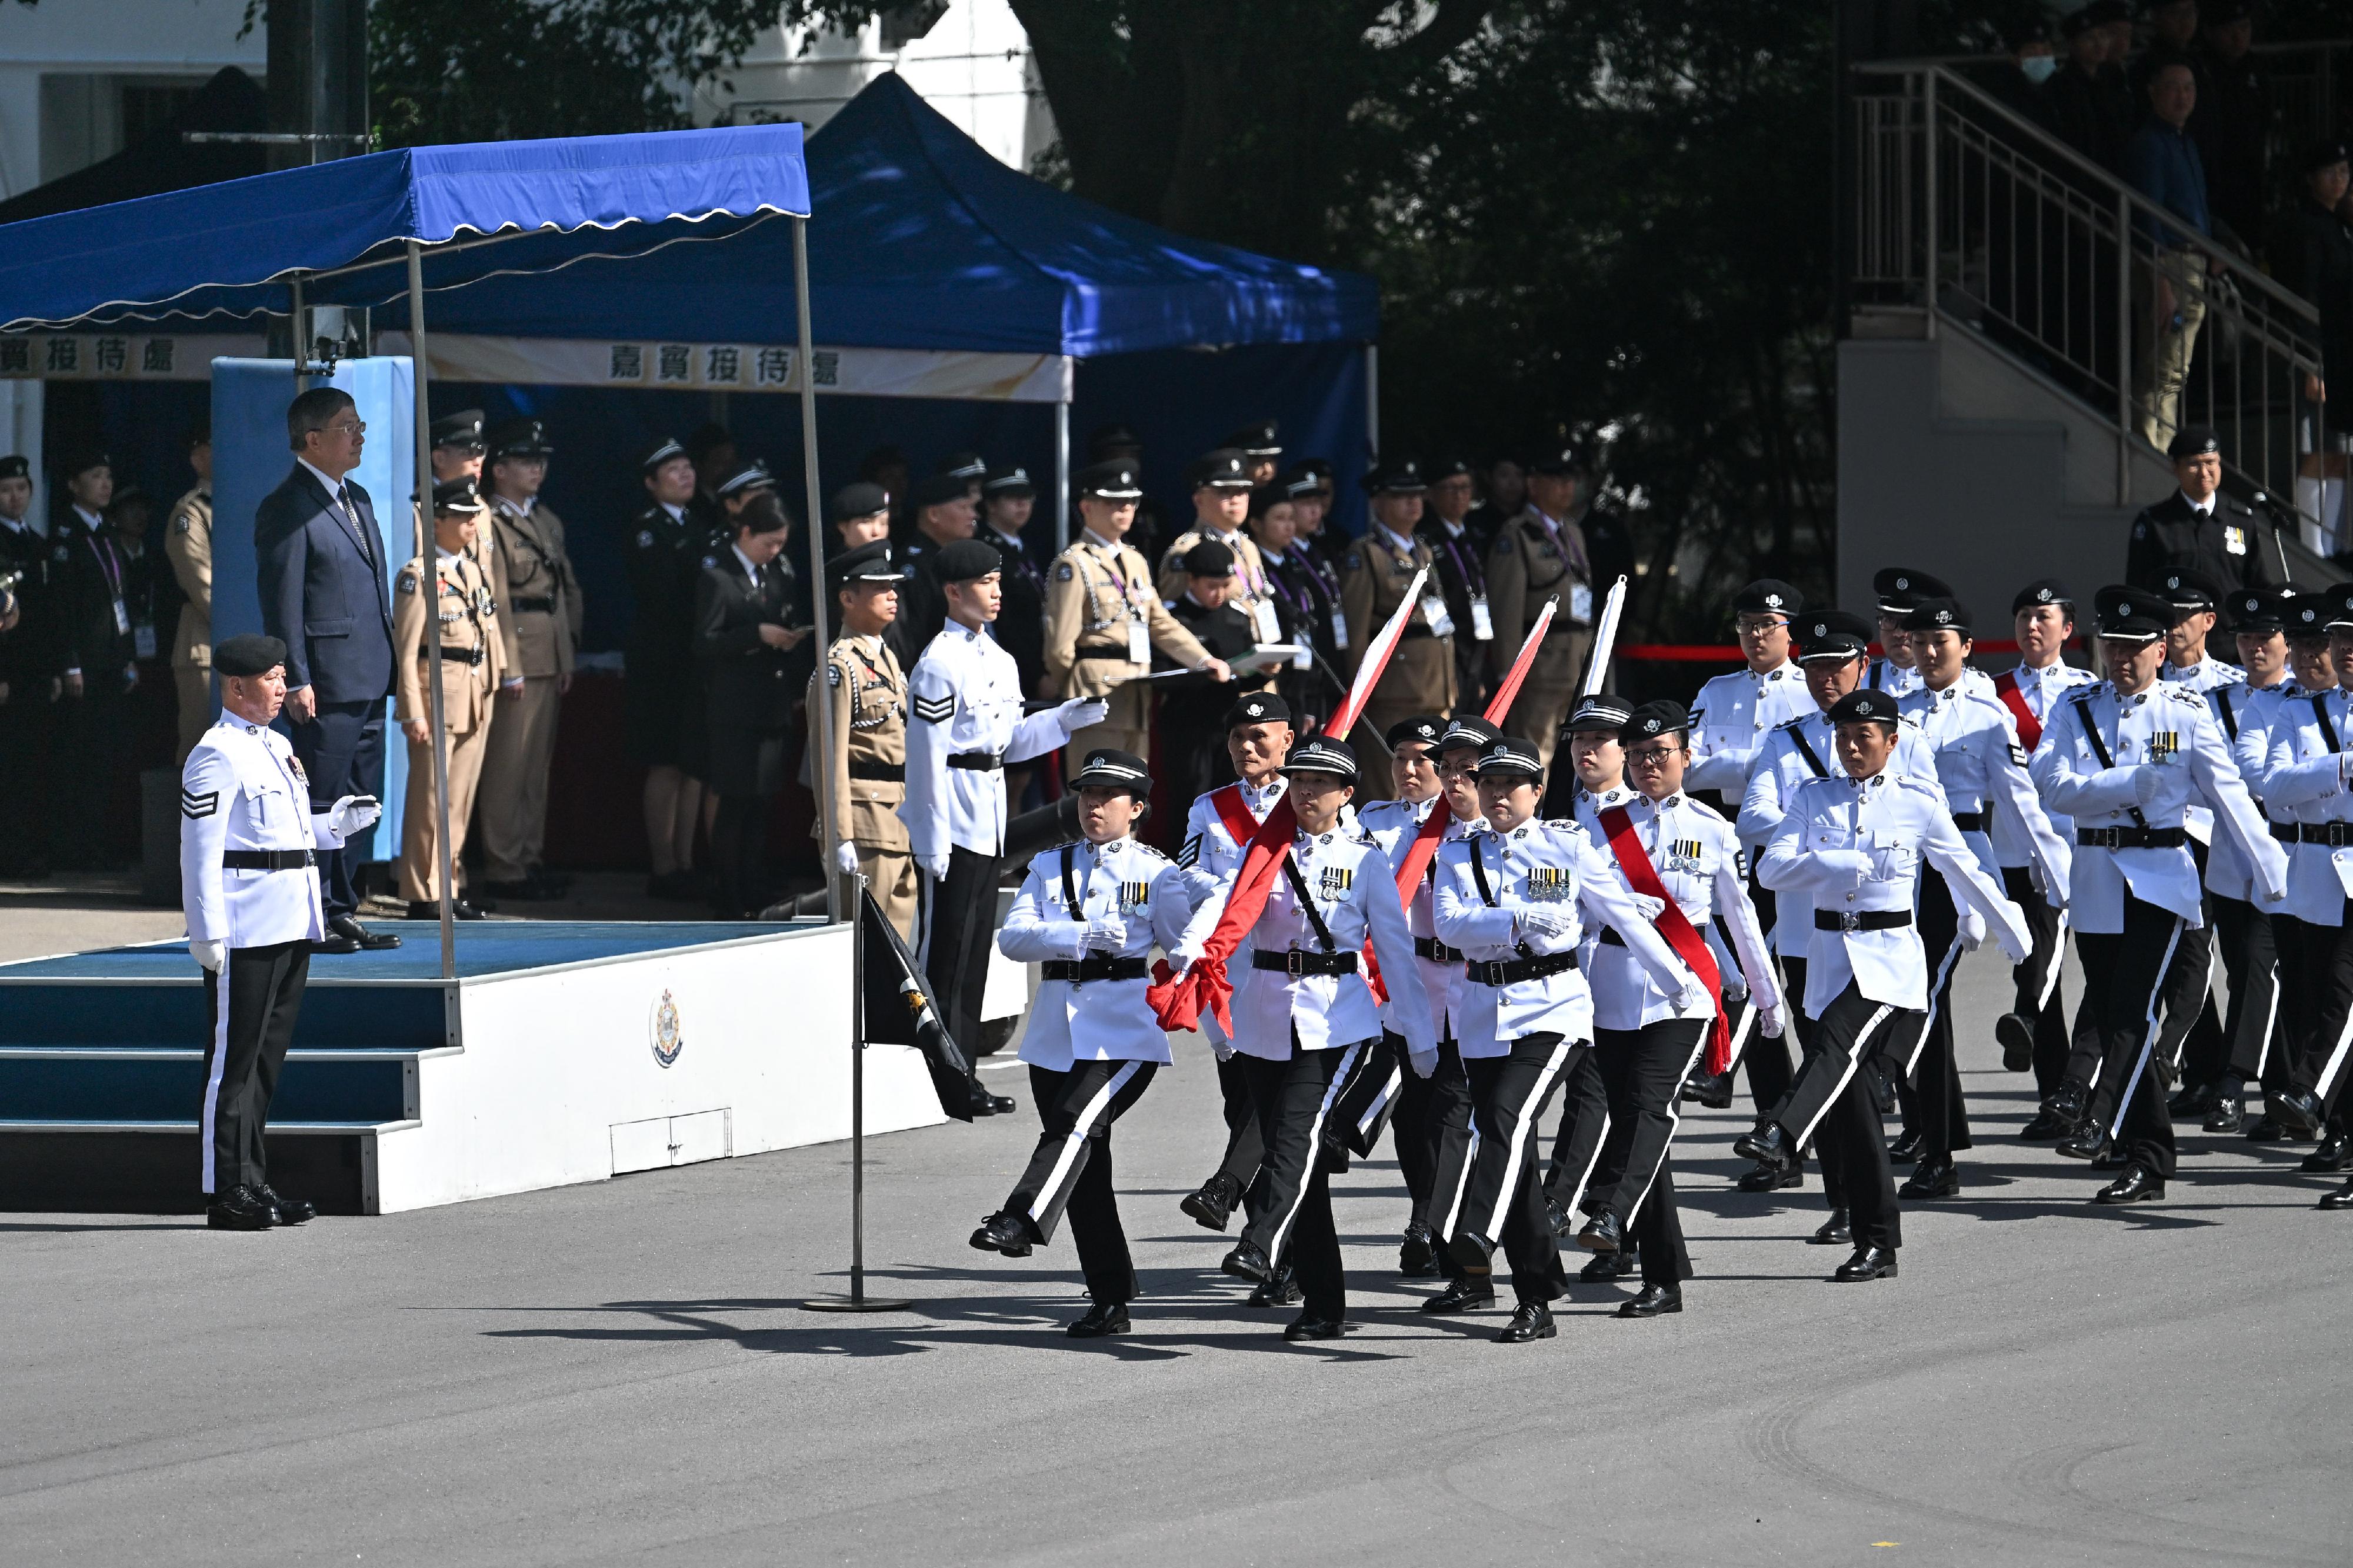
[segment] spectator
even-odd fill
[[[1496,536],[1505,524],[1517,518],[1526,507],[1528,492],[1525,466],[1514,457],[1498,454],[1489,462],[1482,477],[1484,500],[1462,520],[1477,542],[1482,556],[1493,549]]]
[[[2103,71],[2109,58],[2109,34],[2095,13],[2098,7],[2088,5],[2067,16],[2060,24],[2065,58],[2042,89],[2046,114],[2053,132],[2072,149],[2112,174],[2121,170],[2124,143],[2131,127],[2130,105],[2115,91]]]
[[[217,714],[211,689],[210,645],[212,554],[211,442],[208,416],[200,419],[187,440],[187,458],[197,482],[174,503],[162,544],[177,581],[181,606],[174,630],[172,659],[178,712],[176,758],[182,763]]]
[[[2196,72],[2185,58],[2163,61],[2149,76],[2147,96],[2150,116],[2127,142],[2125,157],[2126,180],[2147,199],[2181,221],[2179,228],[2143,216],[2135,224],[2156,253],[2148,269],[2153,304],[2136,392],[2139,433],[2153,446],[2167,450],[2179,426],[2181,396],[2206,310],[2207,258],[2192,240],[2212,236],[2206,178],[2199,149],[2185,129],[2197,103]]]
[[[683,445],[697,471],[697,491],[689,510],[700,528],[721,537],[729,534],[731,529],[718,498],[717,486],[741,469],[736,443],[725,426],[715,423],[707,423],[693,432]]]
[[[63,471],[68,504],[51,532],[52,571],[59,587],[56,628],[63,676],[63,700],[58,705],[55,746],[56,824],[68,865],[94,869],[115,869],[121,861],[109,833],[114,780],[122,763],[128,700],[139,679],[133,658],[129,566],[119,539],[104,515],[115,493],[111,459],[92,450],[69,458]]]
[[[2207,173],[2213,215],[2232,235],[2251,240],[2263,232],[2263,213],[2270,187],[2266,177],[2266,152],[2274,114],[2269,79],[2253,56],[2253,8],[2247,0],[2207,0],[2200,57],[2199,102],[2189,127],[2199,146]]]
[[[858,470],[860,479],[877,486],[887,494],[890,509],[891,531],[894,534],[903,533],[913,523],[912,500],[912,468],[902,449],[892,444],[871,449],[860,459]]]
[[[2353,520],[2347,517],[2348,445],[2353,442],[2353,211],[2347,199],[2353,174],[2346,142],[2331,140],[2310,147],[2302,160],[2302,189],[2284,217],[2272,248],[2273,271],[2279,281],[2316,305],[2319,310],[2323,374],[2305,380],[2298,440],[2300,458],[2295,496],[2299,511],[2319,521],[2306,528],[2306,543],[2325,556],[2353,547]]]
[[[2199,48],[2200,0],[2152,0],[2146,12],[2152,34],[2147,48],[2130,64],[2128,79],[2137,109],[2145,115],[2150,111],[2149,90],[2158,71],[2172,63],[2187,64],[2201,97],[2208,86]]]
[[[965,479],[953,473],[940,473],[920,481],[913,495],[914,530],[896,553],[909,564],[909,585],[902,595],[901,617],[908,645],[918,656],[947,619],[945,589],[931,569],[935,553],[948,544],[975,537],[977,513]]]

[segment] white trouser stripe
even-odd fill
[[[2186,921],[2177,915],[2164,955],[2158,966],[2145,1015],[2144,1043],[2131,1073],[2123,1085],[2117,1110],[2109,1130],[2110,1140],[2118,1136],[2142,1073],[2146,1068],[2159,1032],[2158,1012],[2162,996],[2165,980]]]
[[[1131,1061],[1119,1068],[1090,1100],[1072,1127],[1050,1176],[1029,1210],[1030,1218],[1037,1219],[1050,1205],[1050,1200],[1071,1177],[1071,1173],[1090,1134],[1090,1130],[1107,1114],[1113,1099],[1135,1075],[1139,1064]]]
[[[2048,1007],[2060,981],[2063,967],[2065,941],[2068,930],[2067,911],[2063,909],[2057,912],[2057,924],[2052,934],[2046,971],[2037,1005],[2038,1014]]]
[[[217,976],[216,1006],[211,1062],[203,1105],[200,1131],[202,1149],[202,1191],[217,1195],[219,1192],[215,1148],[219,1097],[224,1077],[228,1039],[231,957],[225,948]]]
[[[1572,1215],[1578,1212],[1578,1206],[1598,1165],[1599,1156],[1608,1141],[1612,1121],[1605,1109],[1596,1143],[1564,1207],[1564,1213]]]
[[[1725,1070],[1727,1075],[1738,1066],[1752,1030],[1756,1026],[1757,1010],[1753,993],[1748,1005],[1743,1008],[1739,1021],[1731,1031],[1729,1042],[1729,1057]]]
[[[1927,1011],[1905,1068],[1907,1078],[1914,1073],[1929,1035],[1936,1024],[1953,967],[1964,948],[1957,931],[1938,967],[1935,981],[1929,992]]]
[[[1470,1131],[1461,1164],[1452,1173],[1454,1185],[1442,1222],[1435,1230],[1440,1240],[1451,1240],[1459,1221],[1461,1206],[1467,1189],[1469,1172],[1475,1167],[1480,1142],[1480,1135],[1474,1123]]]
[[[1271,1237],[1268,1257],[1271,1265],[1280,1265],[1288,1233],[1296,1217],[1321,1158],[1322,1131],[1332,1108],[1346,1086],[1363,1043],[1359,1042],[1346,1047],[1309,1129],[1305,1163],[1303,1168],[1292,1205]]]
[[[2348,1011],[2348,1018],[2327,1065],[2319,1078],[2316,1089],[2317,1095],[2326,1100],[2347,1057],[2348,1046],[2353,1044],[2353,1011]]]
[[[2172,1064],[2178,1074],[2185,1056],[2188,1034],[2195,1028],[2198,1016],[2211,1000],[2216,971],[2220,963],[2220,942],[2209,940],[2209,966],[2204,986],[2199,995],[2189,1028],[2185,1029],[2177,1043],[2172,1057]]]
[[[1831,1093],[1823,1102],[1822,1110],[1801,1130],[1788,1130],[1792,1133],[1790,1145],[1793,1152],[1800,1152],[1811,1139],[1820,1120],[1837,1101],[1868,1054],[1869,1043],[1874,1031],[1895,1012],[1891,1005],[1883,1005],[1873,1014],[1858,1035]]]
[[[1515,1180],[1535,1118],[1573,1046],[1565,1037],[1556,1041],[1551,1054],[1516,1114],[1504,1167],[1506,1175],[1499,1186],[1495,1208],[1482,1235],[1491,1240],[1500,1237],[1504,1215],[1519,1183]]]
[[[1357,1123],[1356,1130],[1360,1136],[1375,1125],[1401,1086],[1403,1069],[1394,1068],[1384,1086]]]
[[[1670,1123],[1668,1137],[1661,1145],[1658,1160],[1644,1179],[1641,1190],[1623,1217],[1624,1223],[1630,1226],[1649,1194],[1666,1159],[1669,1148],[1680,1124],[1680,1093],[1683,1084],[1699,1060],[1709,1033],[1704,1028],[1667,1100],[1667,1114]]]
[[[2254,1076],[2260,1082],[2267,1063],[2275,1028],[2280,997],[2276,962],[2269,971],[2270,981],[2268,1004]]]
[[[928,974],[934,920],[937,905],[934,882],[928,874],[919,871],[917,878],[918,913],[916,951],[915,954],[918,969]],[[937,1011],[944,1018],[945,1009],[944,1005]]]

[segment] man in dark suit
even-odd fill
[[[325,813],[343,795],[375,795],[383,785],[385,700],[395,685],[394,629],[380,536],[369,496],[347,478],[360,463],[365,426],[349,394],[324,385],[301,393],[288,406],[288,429],[296,465],[255,514],[259,595],[265,632],[287,646],[285,712],[291,725],[294,752],[308,778],[312,813]],[[327,934],[318,951],[343,952],[398,946],[399,937],[369,931],[356,918],[355,868],[368,859],[373,832],[354,836],[343,848],[318,850]]]
[[[2143,510],[2135,520],[2128,541],[2126,582],[2131,585],[2163,591],[2167,573],[2186,567],[2223,591],[2276,589],[2288,584],[2287,565],[2274,521],[2244,502],[2221,491],[2222,462],[2216,433],[2207,426],[2188,426],[2173,436],[2169,449],[2179,487],[2173,495]]]
[[[56,824],[68,865],[110,870],[123,863],[111,831],[114,784],[124,763],[130,694],[137,686],[130,563],[121,540],[105,515],[115,493],[110,458],[93,449],[69,457],[63,469],[66,504],[51,534],[50,565],[58,586],[54,627],[62,671],[62,698],[56,709],[53,767],[62,793]]]

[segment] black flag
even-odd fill
[[[861,888],[863,940],[862,970],[864,994],[860,1000],[860,1025],[866,1043],[912,1046],[923,1054],[944,1113],[958,1121],[972,1121],[970,1061],[950,1036],[928,993],[928,985],[913,952],[867,890]]]

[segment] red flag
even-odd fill
[[[1662,937],[1706,987],[1715,1012],[1706,1051],[1705,1069],[1711,1076],[1727,1071],[1731,1064],[1730,1033],[1721,997],[1721,975],[1710,948],[1665,888],[1634,829],[1626,807],[1615,806],[1599,813],[1599,820],[1620,868],[1633,892],[1662,901],[1664,907],[1653,922]]]

